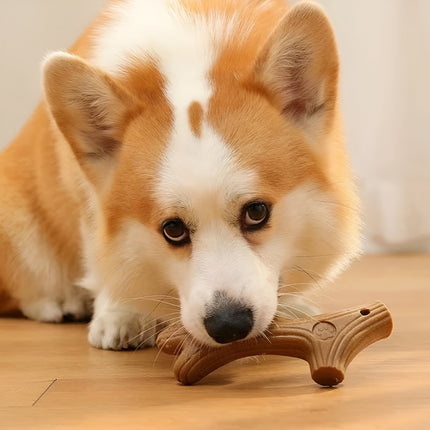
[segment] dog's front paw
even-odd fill
[[[63,321],[63,313],[59,301],[54,298],[46,297],[42,297],[35,300],[29,301],[25,301],[21,302],[21,309],[24,315],[29,318],[35,320],[45,322],[55,322],[57,323]]]
[[[30,300],[21,300],[21,309],[24,315],[31,319],[46,322],[54,322],[58,323],[64,321],[88,321],[92,312],[92,298],[90,293],[78,287],[72,286],[63,291],[64,295],[54,296],[40,295]]]
[[[90,324],[89,329],[88,339],[91,345],[98,348],[115,350],[128,349],[136,349],[155,345],[155,338],[157,330],[157,325],[155,321],[152,325],[146,322],[142,315],[125,311],[112,310],[108,313],[96,314]]]

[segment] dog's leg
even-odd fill
[[[148,347],[149,346],[154,346],[158,326],[157,321],[137,312],[130,306],[126,304],[112,301],[107,292],[103,291],[96,297],[94,304],[94,315],[89,327],[89,332],[88,339],[90,344],[98,348],[118,350],[123,349]]]
[[[64,320],[75,321],[88,320],[92,312],[92,300],[91,293],[85,289],[75,284],[80,277],[80,265],[75,261],[79,259],[77,252],[78,248],[68,248],[60,244],[54,245],[47,239],[48,235],[44,229],[44,225],[32,214],[29,207],[15,205],[15,201],[20,202],[22,197],[12,186],[5,188],[0,185],[0,196],[7,199],[2,203],[9,209],[5,212],[0,210],[0,287],[5,289],[14,300],[19,308],[25,316],[31,319],[46,322],[60,322]],[[58,251],[62,249],[64,254]]]

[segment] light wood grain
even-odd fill
[[[328,429],[430,429],[430,255],[366,257],[354,264],[331,288],[316,292],[313,298],[321,304],[321,310],[329,312],[378,300],[385,302],[394,317],[394,332],[390,338],[372,345],[357,356],[348,368],[344,382],[338,388],[326,389],[318,387],[310,378],[307,362],[283,357],[265,357],[232,363],[218,370],[196,386],[186,387],[178,385],[173,377],[171,366],[172,358],[153,350],[122,352],[100,351],[89,346],[86,341],[86,326],[81,324],[44,324],[21,319],[0,319],[0,428],[9,429],[202,429]]]

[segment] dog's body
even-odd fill
[[[81,320],[91,312],[91,298],[95,298],[89,341],[96,346],[115,349],[152,343],[156,319],[169,318],[173,308],[167,303],[172,296],[180,299],[182,321],[193,336],[206,343],[224,343],[263,332],[275,316],[278,307],[289,291],[296,292],[335,275],[357,250],[357,204],[344,151],[337,101],[338,57],[330,24],[317,6],[308,3],[289,9],[282,0],[118,0],[112,1],[72,48],[70,54],[59,53],[49,56],[44,65],[45,98],[15,141],[0,155],[0,285],[2,308],[18,306],[27,317],[45,321],[61,321],[66,314]]]

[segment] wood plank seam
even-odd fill
[[[58,380],[56,377],[55,379],[51,381],[51,382],[45,390],[39,395],[37,399],[33,402],[32,407],[34,407],[39,401],[47,392],[56,382]]]

